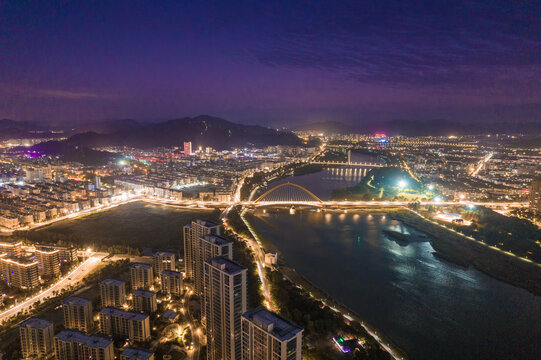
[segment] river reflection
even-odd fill
[[[541,299],[525,291],[495,280],[473,269],[464,269],[439,260],[433,256],[433,249],[423,234],[385,215],[357,213],[328,213],[302,210],[290,215],[286,212],[257,212],[254,223],[257,230],[276,245],[286,263],[296,268],[298,272],[354,310],[364,319],[382,332],[413,359],[541,359]],[[384,228],[411,234],[413,241],[407,244],[395,242],[381,232]]]

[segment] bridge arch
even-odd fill
[[[278,190],[284,187],[293,187],[299,189],[309,196],[314,201],[320,203],[324,202],[323,201],[310,191],[307,189],[297,184],[289,182],[287,182],[278,185],[268,190],[256,199],[253,203],[256,204],[263,200],[268,196]]]

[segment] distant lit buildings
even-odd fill
[[[242,360],[302,360],[302,337],[303,329],[287,320],[263,307],[259,307],[248,311],[242,315]]]
[[[2,280],[6,282],[10,286],[17,287],[23,289],[31,289],[36,287],[39,285],[38,270],[38,262],[30,259],[22,259],[10,258],[4,255],[0,257],[0,273]]]
[[[149,316],[146,314],[136,312],[126,311],[110,307],[106,307],[99,312],[100,330],[101,333],[118,338],[128,338],[137,341],[147,341],[150,337],[150,323]]]
[[[52,352],[53,348],[54,327],[53,323],[45,320],[34,317],[32,317],[19,324],[19,330],[21,346],[21,351],[23,358],[36,357],[43,357]]]
[[[205,316],[204,322],[207,330],[207,360],[241,359],[241,315],[246,311],[247,277],[247,269],[229,259],[221,258],[213,258],[205,262],[205,278],[204,299],[203,303]]]
[[[108,306],[117,307],[122,307],[126,302],[126,290],[125,283],[122,281],[114,279],[105,279],[100,282],[100,287],[101,303],[102,307],[110,307]]]
[[[530,190],[530,207],[534,213],[539,214],[541,213],[541,178],[535,178],[537,179],[533,179]]]
[[[199,256],[199,246],[200,238],[204,235],[210,234],[215,235],[220,235],[220,226],[211,222],[203,220],[197,220],[188,225],[184,226],[183,230],[184,246],[184,260],[186,277],[196,283],[195,279],[196,277],[196,267],[198,274],[203,274],[203,263],[206,259],[200,262],[201,256]],[[200,280],[198,285],[196,285],[196,291],[200,295],[202,291]]]
[[[179,271],[165,270],[160,273],[161,287],[161,292],[165,294],[169,294],[177,296],[181,296],[182,292],[183,282],[182,275]]]
[[[154,353],[148,350],[129,347],[122,351],[120,355],[120,360],[154,360]]]
[[[158,251],[154,255],[154,268],[155,274],[161,274],[162,271],[167,270],[176,270],[175,254],[171,252]]]
[[[56,249],[43,249],[36,249],[35,253],[38,263],[38,268],[40,276],[56,276],[60,274],[60,251]]]
[[[130,266],[130,275],[131,285],[132,289],[150,289],[153,285],[154,280],[153,273],[153,269],[151,265],[143,263],[132,263]]]
[[[149,314],[154,314],[157,310],[157,300],[156,293],[154,292],[141,289],[133,291],[133,306],[135,311],[143,312]]]
[[[92,304],[90,300],[78,297],[71,297],[64,300],[62,304],[64,319],[64,324],[65,328],[70,329],[75,329],[80,330],[85,332],[89,332],[93,329],[92,312]]]
[[[184,155],[188,155],[188,156],[192,154],[192,143],[190,142],[184,142],[184,147],[183,151]]]
[[[100,335],[88,335],[82,332],[76,330],[66,329],[58,333],[54,338],[54,344],[55,360],[81,360],[85,359],[100,360],[114,360],[114,346],[113,342],[110,338]]]

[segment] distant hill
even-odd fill
[[[294,133],[278,131],[260,126],[243,125],[230,122],[220,118],[203,115],[192,118],[187,117],[158,123],[145,124],[138,123],[133,126],[111,133],[102,134],[95,132],[87,132],[74,135],[65,141],[67,145],[91,148],[110,146],[126,146],[138,148],[142,148],[178,146],[182,147],[184,141],[191,141],[194,148],[209,146],[219,150],[249,146],[290,145],[301,145],[301,141]]]
[[[90,122],[82,124],[76,126],[71,129],[67,130],[72,135],[81,133],[92,132],[99,134],[110,134],[115,133],[121,131],[127,131],[139,128],[144,125],[136,120],[128,119],[119,119],[117,120],[106,120],[102,121]]]
[[[49,130],[44,126],[37,122],[18,121],[9,119],[0,119],[0,131],[3,131],[7,129],[16,129],[28,131],[38,131]]]
[[[327,134],[347,134],[356,133],[360,131],[357,127],[349,125],[336,121],[328,121],[326,122],[319,122],[300,125],[294,127],[290,130],[297,131],[310,131],[321,132]]]

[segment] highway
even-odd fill
[[[38,301],[42,301],[49,297],[54,297],[53,293],[69,287],[70,285],[74,285],[81,280],[91,272],[101,263],[100,261],[103,257],[103,253],[91,253],[91,256],[70,273],[53,285],[30,298],[23,301],[5,311],[0,314],[0,322],[4,321],[22,311],[27,310]]]

